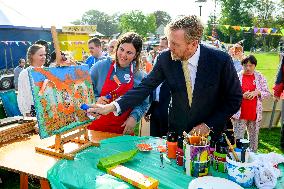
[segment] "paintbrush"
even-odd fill
[[[230,150],[231,150],[236,161],[239,162],[240,161],[235,151],[234,150],[234,149],[230,142],[225,133],[223,133],[223,135],[225,138]]]

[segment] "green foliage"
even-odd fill
[[[271,0],[258,0],[255,7],[256,17],[256,19],[254,19],[254,25],[258,27],[273,27],[274,23],[273,13],[276,11],[276,3]]]
[[[165,26],[171,21],[171,17],[167,12],[163,11],[156,11],[153,13],[156,19],[156,26],[159,27],[160,25],[164,25]]]
[[[116,15],[111,16],[103,12],[101,12],[97,10],[89,10],[83,14],[82,18],[79,23],[79,20],[77,20],[73,22],[74,24],[91,25],[97,25],[97,31],[105,35],[109,36],[113,34],[118,33],[118,19]]]
[[[283,12],[284,3],[281,4],[271,0],[220,0],[221,10],[221,16],[218,22],[221,25],[241,26],[246,27],[257,26],[255,27],[276,28],[282,28],[284,23],[284,10]],[[235,43],[245,38],[245,50],[250,50],[251,47],[262,47],[263,49],[268,51],[273,48],[276,48],[279,42],[280,38],[279,36],[267,35],[258,36],[254,35],[253,30],[248,31],[237,31],[232,28],[226,28],[220,25],[217,30],[219,36],[221,41],[228,43]],[[207,36],[209,33],[209,28],[206,34]],[[209,20],[208,24],[213,22]]]
[[[144,37],[148,36],[147,35],[147,33],[154,33],[156,29],[156,20],[154,14],[144,15],[142,12],[142,11],[135,10],[128,13],[123,14],[120,18],[120,24],[119,26],[123,33],[131,31],[135,32],[139,34]]]

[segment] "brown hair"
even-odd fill
[[[93,37],[95,38],[90,38],[92,39],[88,40],[88,44],[93,43],[95,43],[93,44],[97,47],[101,47],[102,45],[102,44],[99,38]]]
[[[30,65],[32,65],[32,57],[39,49],[44,48],[45,50],[45,46],[37,44],[35,44],[31,45],[28,49],[26,59],[27,59],[27,63]]]
[[[249,61],[252,65],[253,63],[256,67],[257,63],[257,60],[254,55],[249,55],[245,57],[241,62],[242,65],[244,65],[248,63]]]
[[[166,33],[168,37],[168,35],[170,31],[180,30],[180,29],[184,30],[185,34],[185,39],[189,42],[193,40],[198,40],[200,43],[204,28],[200,20],[197,16],[193,15],[191,16],[185,16],[181,17],[176,20],[173,21],[166,25],[165,32]]]
[[[136,56],[134,60],[136,61],[136,66],[134,72],[136,72],[140,69],[141,65],[141,60],[140,53],[141,55],[142,46],[143,42],[141,37],[136,33],[132,32],[128,32],[119,37],[117,44],[115,48],[115,54],[116,58],[115,58],[118,65],[119,65],[119,63],[117,57],[117,51],[119,46],[124,43],[131,43],[134,47],[136,51]]]

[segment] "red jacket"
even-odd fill
[[[284,88],[284,61],[283,54],[280,54],[280,64],[278,72],[276,78],[275,84],[273,88],[274,92],[274,96],[279,97],[280,97],[283,92]]]

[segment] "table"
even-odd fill
[[[150,143],[154,146],[161,144],[163,140],[158,138],[150,137],[120,136],[119,137],[111,138],[101,141],[101,145],[99,148],[95,147],[91,147],[77,154],[74,161],[64,160],[57,162],[55,166],[48,171],[48,178],[53,188],[61,189],[76,188],[133,188],[133,186],[107,174],[97,168],[97,164],[100,158],[109,156],[121,152],[132,150],[139,143]],[[125,163],[123,165],[129,168],[156,179],[159,180],[159,189],[183,189],[188,188],[188,184],[195,178],[189,176],[184,173],[183,168],[177,165],[174,160],[170,161],[164,160],[164,167],[161,167],[160,155],[158,151],[153,150],[150,152],[139,152],[132,160]],[[227,173],[220,173],[216,171],[211,167],[210,174],[218,177],[227,178]],[[278,179],[277,188],[284,188],[284,176],[280,179]],[[279,168],[284,174],[284,166],[280,164]],[[257,187],[252,187],[249,189],[256,188]]]
[[[35,152],[35,147],[45,145],[43,146],[48,146],[52,143],[54,143],[54,137],[49,138],[41,140],[38,135],[34,134],[30,134],[18,139],[11,141],[7,143],[0,144],[0,168],[15,172],[20,173],[20,189],[28,189],[28,177],[29,175],[34,177],[40,179],[41,188],[46,189],[50,189],[49,183],[47,179],[47,171],[52,168],[59,159],[49,156],[41,154]],[[118,136],[118,134],[101,132],[95,131],[89,131],[89,136],[92,141],[97,142],[103,139]]]
[[[10,142],[4,145],[0,149],[0,168],[6,169],[11,171],[20,173],[20,185],[21,189],[28,189],[28,175],[38,178],[43,189],[50,189],[50,183],[53,188],[84,188],[83,186],[89,185],[93,188],[103,186],[107,189],[109,184],[119,186],[122,188],[134,188],[130,185],[97,169],[96,165],[100,158],[117,153],[133,149],[137,143],[153,139],[159,143],[161,139],[149,137],[142,137],[122,136],[111,138],[118,135],[117,134],[98,132],[90,132],[91,141],[101,141],[101,147],[91,147],[77,154],[74,160],[59,160],[55,158],[36,153],[34,147],[40,145],[47,144],[52,141],[52,138],[41,140],[38,135],[33,135]],[[135,170],[159,180],[159,188],[169,188],[182,189],[187,188],[188,184],[193,178],[185,175],[181,167],[177,166],[174,161],[170,162],[164,161],[164,168],[161,168],[160,157],[158,151],[150,151],[152,152],[138,153],[133,160],[123,164],[127,167]],[[211,169],[211,174],[221,177],[226,178],[226,174],[217,173]],[[277,188],[283,188],[284,184],[284,176],[278,182]],[[280,165],[281,170],[284,174],[284,166]]]

